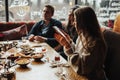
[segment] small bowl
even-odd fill
[[[15,63],[19,65],[20,65],[20,67],[24,68],[28,67],[27,66],[30,62],[30,60],[26,58],[19,58],[15,60]]]
[[[38,53],[32,56],[32,58],[36,61],[41,61],[41,59],[42,59],[44,55],[42,53]]]

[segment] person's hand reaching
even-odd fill
[[[61,45],[67,47],[65,48],[70,48],[71,47],[71,43],[72,41],[69,35],[65,33],[65,37],[64,37],[58,33],[55,33],[54,36],[56,39]]]

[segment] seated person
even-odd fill
[[[106,42],[108,47],[107,52],[106,58],[105,61],[105,70],[108,80],[120,80],[120,47],[119,49],[120,43],[120,34],[108,29],[102,28],[102,31]]]
[[[29,38],[29,41],[34,41],[34,40],[42,42],[47,42],[50,46],[54,48],[55,47],[59,44],[58,43],[55,39],[54,36],[55,30],[54,32],[53,26],[58,26],[56,27],[62,28],[62,23],[61,22],[57,20],[52,18],[52,17],[54,14],[54,7],[50,5],[45,5],[44,9],[43,10],[43,20],[40,21],[35,24],[32,28],[28,35],[29,36],[28,40]]]
[[[64,27],[65,32],[70,35],[70,36],[74,42],[76,42],[77,36],[78,36],[76,30],[74,26],[74,11],[78,8],[80,7],[78,6],[72,6],[74,7],[70,8],[68,17],[68,21],[66,25]],[[63,50],[61,50],[61,54],[67,61],[67,56],[65,55]]]
[[[69,34],[71,38],[72,38],[75,43],[78,35],[74,25],[74,11],[78,8],[80,7],[76,5],[77,6],[75,6],[71,8],[70,7],[68,18],[68,22],[66,26],[65,25],[65,30],[67,33],[68,34]]]
[[[117,14],[117,15],[115,19],[113,27],[113,31],[116,32],[120,33],[120,12],[118,13]]]
[[[78,39],[77,37],[76,43],[74,43],[68,34],[64,33],[63,37],[57,39],[62,46],[64,46],[64,51],[68,58],[68,61],[71,66],[73,69],[77,74],[86,78],[88,78],[84,80],[107,80],[104,71],[103,67],[105,58],[106,56],[107,47],[102,34],[100,30],[100,27],[95,13],[93,9],[92,8],[87,6],[88,7],[82,7],[75,10],[74,15],[75,27],[78,34]],[[62,35],[61,33],[60,37]]]

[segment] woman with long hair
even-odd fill
[[[78,8],[80,7],[77,5],[73,6],[75,7],[70,8],[68,18],[68,22],[66,28],[65,26],[65,30],[70,36],[73,40],[75,42],[76,42],[77,36],[78,36],[74,25],[74,11]]]
[[[70,37],[70,36],[65,33],[64,33],[66,37],[61,37],[59,43],[64,46],[64,50],[65,54],[69,57],[68,63],[69,62],[71,66],[74,70],[75,71],[80,75],[85,77],[89,80],[106,80],[106,76],[103,68],[104,64],[104,62],[106,55],[107,48],[106,45],[103,35],[100,29],[100,26],[97,19],[96,15],[94,11],[91,7],[89,7],[85,6],[87,7],[82,7],[77,9],[74,13],[74,17],[75,27],[78,34],[78,37],[75,44]]]

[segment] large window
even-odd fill
[[[2,0],[0,0],[0,21],[5,21],[5,2]]]
[[[53,17],[59,20],[67,20],[68,12],[69,8],[70,8],[75,5],[81,5],[79,6],[85,5],[93,7],[93,8],[96,12],[96,13],[99,17],[101,13],[102,16],[101,9],[105,8],[107,9],[106,5],[107,6],[108,6],[110,1],[113,1],[111,0],[8,0],[9,20],[10,21],[14,22],[17,21],[40,21],[38,20],[42,19],[42,10],[45,4],[49,4],[53,5],[55,9],[55,13]],[[5,5],[6,7],[5,2],[6,0],[0,0],[0,22],[4,22],[6,21],[6,17],[5,10],[6,12]],[[111,3],[111,5],[112,5],[120,5],[115,3],[113,4]],[[113,19],[113,16],[116,16],[112,14],[111,13]]]
[[[54,6],[55,8],[55,13],[53,17],[57,19],[64,20],[66,20],[68,11],[70,7],[71,7],[75,4],[75,0],[8,0],[9,17],[9,21],[37,21],[41,19],[43,17],[41,16],[42,10],[45,4],[50,4]],[[0,0],[0,22],[3,21],[1,22],[5,21],[4,22],[6,21],[5,8],[5,0]]]

